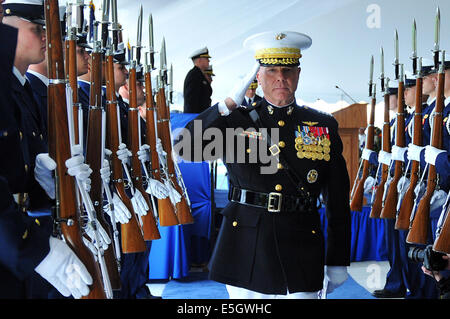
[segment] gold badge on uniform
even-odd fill
[[[310,122],[304,121],[303,123],[308,125],[304,126],[298,126],[298,129],[295,133],[295,148],[297,152],[297,157],[300,159],[306,158],[314,161],[317,160],[322,160],[329,161],[330,159],[331,144],[328,127],[319,127],[313,126],[319,123],[317,122]]]
[[[307,180],[309,183],[313,183],[317,181],[318,175],[318,174],[317,170],[313,169],[309,171],[307,175]]]

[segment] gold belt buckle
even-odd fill
[[[279,212],[281,211],[282,195],[281,193],[274,192],[270,192],[272,193],[269,193],[268,205],[267,210],[270,212]]]

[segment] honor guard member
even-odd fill
[[[213,78],[212,77],[216,75],[213,73],[213,69],[212,65],[209,65],[204,72],[203,72],[206,78],[210,84],[210,86],[213,80]]]
[[[256,91],[258,87],[258,81],[255,79],[249,86],[245,93],[245,95],[242,105],[246,106],[250,106],[255,102],[262,100],[262,99],[258,94],[257,96]]]
[[[92,283],[92,279],[85,267],[64,241],[51,236],[51,228],[41,223],[42,219],[31,218],[27,213],[36,202],[32,199],[32,190],[36,189],[36,179],[49,195],[54,191],[53,173],[36,160],[36,169],[30,169],[34,166],[36,154],[45,144],[42,140],[34,138],[31,128],[39,125],[38,118],[34,117],[37,106],[33,99],[31,89],[25,77],[25,72],[30,64],[39,63],[43,60],[45,51],[44,12],[42,1],[32,1],[6,1],[3,8],[5,16],[3,23],[10,25],[0,25],[0,40],[3,45],[0,50],[0,57],[3,62],[0,70],[2,85],[0,106],[3,115],[0,125],[2,147],[8,150],[8,156],[1,157],[0,170],[0,241],[5,248],[0,251],[0,298],[28,298],[33,295],[33,287],[28,286],[33,275],[37,273],[48,281],[65,296],[81,297],[89,292],[88,285]],[[79,167],[69,166],[76,170],[80,171]],[[76,284],[70,279],[79,279]]]
[[[347,267],[350,262],[350,230],[349,179],[342,151],[342,143],[338,133],[338,123],[331,115],[296,104],[295,95],[300,74],[299,61],[302,50],[308,48],[312,42],[311,38],[301,33],[285,31],[261,33],[248,38],[243,45],[255,51],[256,64],[252,71],[231,93],[228,98],[203,112],[186,126],[191,136],[190,144],[195,146],[188,153],[183,148],[183,136],[175,145],[184,159],[197,161],[196,154],[202,154],[206,142],[195,140],[195,136],[201,135],[209,128],[221,130],[224,141],[213,141],[220,145],[225,154],[216,153],[211,159],[222,157],[228,171],[231,185],[229,195],[230,203],[221,211],[224,217],[209,267],[211,279],[226,284],[230,298],[318,298],[318,292],[325,287],[329,293],[347,279]],[[240,107],[246,91],[256,75],[264,95],[264,99],[248,107]],[[324,199],[328,221],[328,232],[326,250],[318,209],[318,198],[321,193]],[[268,155],[270,164],[263,160],[264,155]],[[231,136],[225,131],[235,129]],[[247,147],[242,156],[242,144]]]
[[[200,113],[211,106],[211,101],[212,89],[210,84],[206,78],[203,72],[208,68],[210,56],[207,46],[192,53],[190,57],[194,63],[194,67],[188,72],[185,78],[183,94],[184,98],[184,113]]]

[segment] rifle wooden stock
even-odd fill
[[[428,230],[430,226],[429,220],[430,208],[430,201],[437,185],[437,174],[435,166],[430,164],[428,168],[427,186],[425,194],[421,199],[414,217],[406,240],[408,243],[421,244],[427,244]],[[444,72],[438,74],[438,79],[437,96],[435,110],[435,115],[433,123],[431,139],[431,146],[438,148],[442,148],[443,125],[442,124],[442,114],[444,107],[444,85],[445,81]]]
[[[140,192],[146,201],[148,208],[147,214],[141,217],[144,236],[144,240],[153,240],[161,238],[154,216],[151,202],[149,196],[145,191],[142,184],[142,174],[141,163],[138,157],[137,153],[139,150],[139,134],[142,133],[138,130],[140,118],[137,104],[136,81],[136,69],[131,67],[129,75],[129,84],[130,106],[128,112],[128,122],[129,134],[128,136],[130,148],[132,154],[131,161],[131,166],[132,168],[131,173],[134,188]]]
[[[86,141],[86,162],[92,170],[91,178],[91,186],[89,194],[95,209],[96,218],[100,224],[107,233],[110,239],[112,236],[111,227],[105,219],[103,211],[103,185],[100,173],[102,166],[102,114],[103,110],[102,103],[102,53],[93,52],[91,57],[90,105],[88,125]],[[120,276],[117,265],[117,259],[115,254],[113,245],[109,245],[104,252],[104,257],[107,268],[108,274],[112,289],[119,290],[121,286]]]
[[[414,197],[415,195],[414,190],[420,177],[419,178],[420,163],[417,161],[412,161],[411,168],[410,179],[410,183],[407,190],[404,195],[400,208],[398,212],[396,220],[395,229],[402,230],[409,230],[410,219],[411,213],[414,207]],[[423,80],[420,76],[416,80],[415,115],[414,113],[413,143],[416,145],[422,145],[422,124],[421,126],[422,118],[422,88]]]
[[[183,192],[178,182],[173,161],[172,154],[171,134],[169,124],[169,114],[165,95],[164,88],[160,88],[158,92],[157,99],[158,130],[163,148],[167,153],[167,168],[169,177],[177,192],[182,195],[181,197],[181,201],[176,204],[176,211],[178,220],[180,224],[189,224],[194,222],[190,209]]]
[[[391,181],[389,185],[388,190],[384,204],[381,213],[380,217],[383,218],[393,219],[396,218],[397,210],[397,203],[398,197],[397,186],[400,179],[402,175],[403,165],[403,161],[395,161],[394,176]],[[403,81],[399,81],[398,88],[398,101],[396,131],[396,141],[395,145],[401,147],[405,147],[405,115],[404,92],[404,85]]]
[[[160,173],[160,165],[158,155],[156,149],[156,135],[155,116],[154,112],[155,108],[152,92],[151,73],[149,70],[145,75],[145,81],[146,103],[147,108],[146,113],[146,135],[147,143],[150,147],[151,163],[151,176],[156,180],[163,183]],[[157,199],[158,204],[159,226],[171,226],[179,224],[178,218],[175,213],[175,209],[169,197],[162,199]]]
[[[360,178],[356,181],[357,185],[352,197],[350,204],[350,209],[353,211],[362,211],[363,202],[364,198],[364,185],[365,181],[369,175],[370,164],[368,160],[362,160],[364,161],[362,174]],[[369,125],[367,126],[366,149],[373,150],[374,140],[374,124],[375,108],[376,100],[373,96],[371,103],[371,109],[370,114]]]
[[[132,215],[128,223],[124,224],[121,224],[121,245],[123,253],[129,253],[144,252],[146,249],[146,244],[130,199],[126,193],[125,189],[122,164],[116,153],[119,147],[119,132],[120,128],[118,120],[117,102],[115,92],[115,87],[113,61],[113,56],[108,54],[107,59],[106,77],[107,89],[107,102],[106,106],[107,116],[107,134],[106,145],[112,152],[111,156],[112,180],[117,193],[120,198],[131,214]]]
[[[369,218],[380,218],[382,208],[383,196],[386,183],[387,179],[389,175],[389,165],[382,164],[382,173],[379,185],[374,189],[375,193],[374,200],[372,204],[371,212]],[[391,152],[390,141],[390,124],[389,113],[390,103],[389,99],[390,95],[385,93],[384,98],[384,120],[382,132],[382,150],[386,152]]]
[[[447,208],[445,214],[445,218],[442,227],[437,230],[437,236],[434,242],[433,246],[433,250],[440,252],[447,253],[445,254],[450,254],[450,219],[449,215],[450,209],[450,205],[447,205]]]
[[[99,267],[95,261],[92,252],[83,244],[80,222],[80,215],[74,178],[67,173],[65,161],[71,157],[67,112],[63,55],[59,14],[58,0],[45,0],[44,7],[46,23],[46,29],[49,81],[48,90],[49,154],[57,164],[55,171],[57,201],[56,214],[59,219],[61,232],[64,237],[65,241],[85,266],[93,279],[89,294],[84,299],[102,299],[106,298]]]

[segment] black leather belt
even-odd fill
[[[229,193],[229,201],[236,202],[250,206],[264,208],[269,212],[273,213],[284,212],[309,212],[315,210],[317,207],[317,198],[313,197],[309,197],[305,198],[282,194],[277,192],[265,193],[242,189],[233,186]]]

